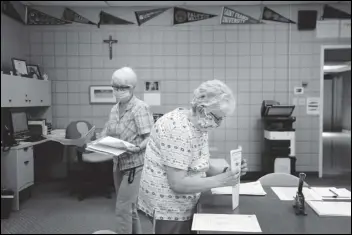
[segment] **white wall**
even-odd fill
[[[189,24],[172,26],[172,9],[141,26],[103,26],[99,29],[94,26],[78,25],[29,27],[30,35],[30,61],[40,65],[53,81],[53,120],[54,128],[64,128],[72,121],[78,119],[88,120],[99,128],[107,121],[110,105],[89,105],[88,89],[89,85],[109,85],[111,76],[114,70],[122,66],[132,66],[136,71],[140,80],[135,94],[141,97],[143,89],[142,82],[148,80],[161,80],[162,106],[151,108],[155,112],[165,113],[179,106],[188,106],[193,89],[203,81],[215,78],[225,81],[236,93],[237,109],[234,116],[228,117],[222,127],[211,134],[210,144],[220,150],[214,153],[215,157],[228,157],[229,151],[241,145],[248,160],[250,171],[260,171],[261,144],[263,134],[260,122],[260,107],[263,99],[275,99],[283,104],[292,103],[293,87],[301,85],[303,80],[309,83],[304,96],[319,97],[320,87],[320,47],[324,44],[350,44],[350,39],[324,41],[317,39],[314,31],[298,31],[297,26],[272,22],[258,25],[219,25],[219,17]],[[293,114],[297,116],[296,128],[297,132],[297,169],[301,171],[318,171],[319,121],[318,116],[307,116],[305,106],[298,106]],[[296,21],[298,9],[317,9],[321,15],[322,5],[305,5],[301,6],[273,6],[272,9]],[[107,12],[127,20],[135,22],[133,11],[141,8],[107,8]],[[79,13],[97,23],[99,9],[73,8]],[[260,6],[234,7],[234,9],[256,18],[260,16]],[[101,42],[110,35],[119,40],[119,44],[113,46],[113,60],[109,60],[107,45]],[[212,14],[220,14],[220,7],[199,7],[190,9]],[[45,8],[46,12],[61,17],[62,11]]]
[[[7,69],[12,69],[12,65],[11,58],[27,59],[29,54],[29,44],[28,27],[24,26],[24,25],[1,13],[1,64],[2,68]]]

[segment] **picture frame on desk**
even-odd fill
[[[113,94],[113,89],[111,86],[105,85],[99,86],[95,85],[89,87],[89,100],[90,104],[116,104],[116,102],[117,102],[115,97]]]
[[[40,69],[38,65],[28,64],[27,67],[28,75],[32,78],[40,80],[43,80],[40,70]]]
[[[29,75],[28,73],[26,61],[22,59],[12,58],[12,63],[13,67],[14,75],[23,76],[25,76],[24,77]]]

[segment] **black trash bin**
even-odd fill
[[[14,198],[14,192],[10,190],[3,189],[2,191],[1,189],[1,219],[8,219],[10,215],[12,208],[12,206]]]

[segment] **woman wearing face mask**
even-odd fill
[[[201,193],[217,187],[232,186],[238,183],[239,173],[217,168],[209,164],[208,132],[221,125],[223,118],[233,113],[235,106],[235,101],[231,90],[223,82],[216,80],[212,80],[202,83],[194,92],[194,96],[190,110],[179,108],[161,117],[154,126],[146,149],[144,167],[142,174],[138,199],[138,207],[151,219],[155,220],[154,224],[155,234],[191,234],[191,220]],[[246,162],[242,161],[241,174],[245,174],[247,170]]]
[[[152,115],[147,104],[133,95],[137,82],[137,76],[131,68],[125,67],[117,70],[113,73],[111,82],[113,89],[113,93],[118,103],[112,107],[109,118],[100,136],[110,136],[119,138],[135,145],[137,147],[130,147],[126,149],[126,153],[114,158],[113,177],[117,196],[116,203],[116,214],[117,220],[116,229],[118,234],[130,234],[141,233],[137,211],[135,205],[137,200],[140,178],[144,162],[144,155],[146,146],[150,132],[154,123]]]

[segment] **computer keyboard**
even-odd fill
[[[25,142],[35,142],[40,141],[46,139],[42,136],[30,136],[26,138],[25,137]]]

